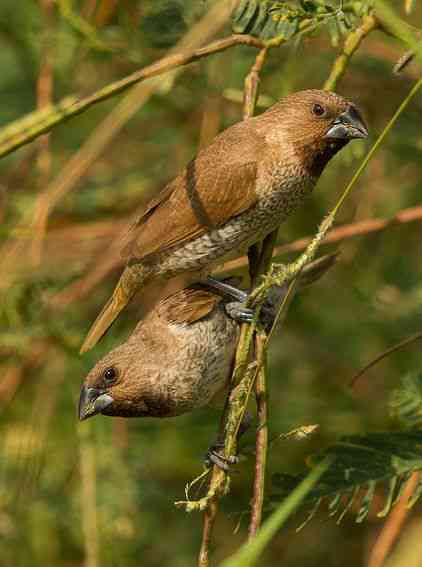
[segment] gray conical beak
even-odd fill
[[[345,140],[364,138],[368,137],[368,130],[362,117],[354,106],[350,106],[347,110],[338,116],[326,133],[324,138],[347,139]]]
[[[79,418],[81,421],[102,412],[107,407],[113,403],[113,398],[108,394],[98,389],[83,385],[81,389],[79,404]]]

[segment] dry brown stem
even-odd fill
[[[390,552],[394,544],[399,536],[409,512],[407,505],[408,500],[410,499],[417,486],[419,478],[419,472],[414,472],[409,479],[405,489],[400,500],[393,509],[386,521],[375,543],[370,555],[368,562],[368,567],[381,567],[385,564],[385,560]]]

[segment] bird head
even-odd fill
[[[356,105],[336,93],[319,90],[307,90],[294,93],[286,97],[272,107],[265,113],[261,115],[273,120],[274,126],[270,135],[275,140],[279,139],[281,144],[286,146],[286,151],[294,153],[305,165],[313,176],[318,176],[328,161],[351,140],[366,138],[368,134],[368,129]]]
[[[79,417],[81,421],[98,414],[113,416],[136,417],[151,415],[150,410],[144,401],[145,383],[143,379],[145,371],[140,363],[141,353],[129,340],[111,351],[95,364],[87,376],[81,388],[79,403]]]

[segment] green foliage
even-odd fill
[[[301,528],[313,517],[324,499],[329,499],[328,507],[330,516],[338,515],[337,523],[342,520],[347,512],[356,504],[359,495],[363,497],[358,506],[356,522],[361,523],[367,517],[378,483],[386,483],[387,489],[385,508],[378,513],[378,517],[385,517],[400,498],[403,489],[412,472],[422,469],[422,431],[390,432],[372,433],[362,436],[345,436],[312,459],[315,463],[328,458],[332,462],[315,487],[307,496],[306,502],[314,505],[307,519],[300,527]],[[282,474],[274,474],[272,478],[272,494],[270,499],[272,503],[282,501],[306,476],[294,476]],[[422,481],[411,502],[412,506],[422,494]]]
[[[281,2],[277,0],[240,0],[232,16],[232,28],[234,33],[249,34],[266,40],[276,38],[287,41],[300,32],[308,33],[317,30],[321,25],[326,25],[333,44],[337,46],[340,36],[346,34],[357,25],[361,18],[368,9],[368,3],[362,2],[350,2],[344,10],[338,2],[326,2],[322,0],[308,0],[285,2]]]
[[[318,465],[294,488],[273,513],[264,523],[256,536],[238,550],[234,556],[224,561],[221,567],[252,567],[257,564],[265,548],[294,511],[312,490],[313,486],[317,483],[326,470],[329,465],[328,459]]]
[[[93,278],[110,258],[113,243],[152,194],[159,190],[217,131],[242,118],[241,91],[256,54],[250,47],[237,47],[184,67],[168,90],[152,96],[50,211],[39,259],[32,248],[40,233],[33,222],[42,195],[63,175],[62,171],[117,103],[116,97],[91,108],[53,130],[48,141],[42,138],[0,160],[0,300],[0,562],[6,566],[77,565],[91,561],[90,565],[136,567],[140,561],[149,567],[183,567],[196,561],[202,519],[173,508],[189,478],[197,476],[205,449],[215,440],[220,413],[210,408],[171,420],[115,420],[100,416],[78,427],[76,413],[80,382],[98,357],[124,340],[148,305],[150,297],[134,302],[94,353],[82,358],[77,353],[84,334],[112,288],[120,267]],[[286,440],[281,451],[271,446],[268,472],[300,470],[306,455],[320,451],[318,460],[331,451],[340,458],[325,475],[310,505],[315,505],[320,497],[333,502],[338,492],[349,500],[358,485],[367,494],[370,481],[386,489],[393,501],[409,471],[420,466],[420,430],[356,436],[356,432],[389,430],[385,409],[390,390],[421,361],[418,345],[392,356],[370,371],[352,397],[344,385],[367,360],[422,327],[420,222],[409,223],[331,245],[342,250],[336,266],[322,281],[296,298],[285,324],[269,347],[271,432],[274,437],[303,423],[319,423],[319,434],[297,443]],[[13,132],[50,111],[37,109],[38,90],[52,80],[51,104],[66,98],[76,101],[160,59],[212,2],[153,0],[142,2],[56,2],[49,20],[43,10],[44,2],[1,0],[0,5],[0,69],[1,141],[14,119]],[[338,53],[318,30],[338,35],[355,27],[370,3],[362,2],[325,2],[262,2],[254,16],[236,12],[245,27],[237,31],[267,38],[290,37],[288,45],[271,51],[259,79],[263,100],[276,101],[289,91],[322,86]],[[420,128],[421,102],[420,94],[405,111],[345,204],[337,224],[387,217],[421,202]],[[352,59],[337,90],[361,105],[373,136],[380,132],[407,94],[419,67],[412,63],[399,78],[391,75],[392,60],[403,48],[379,32]],[[368,521],[358,529],[350,523],[313,522],[293,539],[287,523],[272,538],[258,564],[336,566],[341,555],[344,567],[360,565],[374,530]],[[280,230],[279,245],[313,233],[318,223],[332,207],[362,157],[364,146],[354,145],[333,160],[307,204]],[[254,466],[251,458],[233,471],[231,495],[223,501],[214,536],[215,565],[235,552],[247,537],[244,521],[235,535],[240,511],[248,511]],[[402,428],[420,425],[420,380],[395,398],[392,409]],[[297,484],[299,476],[275,486],[273,506]],[[411,23],[421,28],[422,6],[405,2],[412,11]],[[357,466],[356,475],[345,480],[345,470]],[[225,96],[226,88],[241,95],[235,100]],[[50,48],[51,72],[46,63],[45,45]],[[396,1],[393,8],[398,11],[405,3]],[[308,41],[297,44],[306,31]]]
[[[165,2],[155,2],[149,6],[142,23],[142,28],[143,32],[150,42],[155,47],[171,47],[186,32],[187,27],[183,17],[183,3],[172,0],[168,0]]]
[[[305,502],[313,507],[306,520],[298,529],[304,527],[312,518],[324,500],[328,501],[329,516],[338,516],[336,523],[340,523],[348,511],[357,506],[356,523],[362,523],[367,517],[378,485],[384,484],[386,491],[384,508],[376,515],[380,518],[384,518],[398,501],[412,472],[422,470],[422,429],[414,429],[405,431],[373,433],[343,437],[311,459],[312,464],[328,460],[330,464],[317,483],[306,497]],[[392,393],[390,403],[392,415],[400,420],[403,425],[408,427],[420,424],[422,408],[422,379],[420,375],[407,375],[402,380],[402,387]],[[271,505],[283,499],[302,482],[306,475],[295,476],[284,474],[274,474],[272,478],[272,494],[270,498]],[[422,478],[407,506],[411,507],[422,497]]]
[[[402,379],[402,387],[393,391],[390,402],[390,412],[392,417],[396,419],[400,423],[402,427],[419,427],[422,423],[422,374],[407,374]]]

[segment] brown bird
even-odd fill
[[[200,284],[186,288],[161,301],[135,329],[128,340],[104,356],[87,375],[81,390],[78,415],[81,420],[100,413],[111,416],[134,417],[170,417],[186,413],[208,404],[215,395],[226,387],[230,376],[240,328],[238,321],[250,321],[254,313],[243,307],[247,294],[227,284],[213,280],[212,290]],[[335,259],[333,255],[324,257],[305,268],[299,277],[300,287],[311,284],[331,267]],[[266,305],[263,324],[272,325],[277,305],[286,292],[286,287],[279,287],[274,289]]]
[[[215,138],[211,145],[201,151],[173,181],[151,202],[142,216],[134,225],[131,241],[124,251],[127,265],[110,299],[93,324],[81,348],[82,353],[95,345],[135,294],[148,282],[158,277],[170,278],[182,272],[197,272],[196,280],[200,280],[212,266],[240,254],[280,225],[292,211],[300,205],[313,188],[328,161],[353,138],[366,138],[367,128],[355,105],[336,94],[315,89],[290,94],[259,116],[247,119],[230,127]]]

